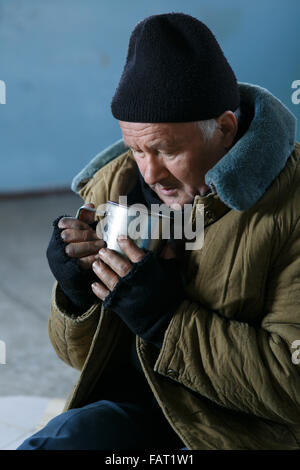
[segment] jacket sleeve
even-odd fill
[[[48,329],[51,342],[58,356],[69,365],[80,370],[82,369],[90,349],[94,335],[96,331],[100,317],[102,304],[100,300],[94,304],[85,312],[74,312],[74,308],[71,308],[66,297],[56,282],[53,289],[51,304],[51,311],[48,325]],[[79,195],[85,203],[93,203],[96,207],[102,207],[109,200],[118,201],[119,194],[124,194],[131,189],[130,183],[132,179],[132,175],[137,172],[136,165],[130,153],[127,151],[106,166],[105,177],[102,170],[96,171],[85,183],[80,185]],[[121,182],[116,175],[122,174]],[[135,184],[134,178],[131,184]]]
[[[50,313],[48,324],[48,331],[51,342],[59,358],[72,367],[82,370],[84,364],[90,349],[92,342],[100,317],[102,302],[100,301],[94,304],[85,312],[74,312],[74,306],[71,306],[67,297],[61,289],[57,282],[55,282],[52,293]],[[83,186],[79,192],[79,195],[82,199],[82,203],[92,203],[97,207],[101,204],[105,203],[108,198],[108,192],[107,185],[100,171]]]
[[[51,309],[48,325],[49,336],[52,344],[59,358],[72,367],[81,370],[84,364],[90,348],[99,320],[101,308],[101,303],[97,303],[93,305],[84,313],[79,315],[70,315],[68,305],[68,300],[56,282],[54,285],[52,294]]]
[[[300,366],[292,360],[296,340],[300,340],[300,222],[298,221],[286,244],[271,269],[265,293],[265,304],[261,324],[257,327],[226,318],[194,302],[184,300],[175,313],[167,329],[162,348],[155,364],[155,371],[173,379],[194,391],[227,408],[251,414],[285,424],[300,424]]]

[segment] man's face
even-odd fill
[[[206,173],[225,153],[219,133],[208,142],[204,141],[201,130],[194,122],[182,123],[136,123],[119,121],[125,144],[130,147],[140,171],[145,181],[165,204],[175,209],[193,201],[195,194],[203,194],[208,188],[205,184],[204,178]]]

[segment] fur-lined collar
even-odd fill
[[[261,198],[268,188],[284,167],[288,158],[294,149],[296,138],[296,118],[285,106],[266,89],[246,83],[240,83],[239,87],[241,99],[241,107],[245,104],[252,108],[253,118],[246,132],[215,166],[208,171],[205,177],[206,184],[215,188],[220,199],[229,207],[236,210],[245,210],[250,208]]]

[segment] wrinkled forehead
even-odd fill
[[[138,123],[119,121],[125,144],[129,146],[136,142],[144,143],[155,145],[161,142],[170,143],[182,144],[190,139],[192,134],[197,131],[197,126],[195,126],[195,122],[179,123]]]

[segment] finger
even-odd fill
[[[146,254],[146,252],[137,246],[130,238],[126,238],[126,236],[121,234],[118,238],[118,243],[123,252],[126,254],[131,262],[136,263],[142,260]]]
[[[69,243],[65,248],[65,251],[68,256],[72,258],[80,258],[92,255],[98,253],[98,252],[101,248],[105,246],[105,242],[102,240],[97,240],[99,241],[94,241]]]
[[[88,230],[64,229],[61,233],[61,237],[65,242],[69,243],[90,241],[99,240],[96,231],[92,230],[93,229]]]
[[[92,266],[93,270],[102,282],[110,291],[113,290],[116,285],[119,281],[119,278],[117,274],[109,267],[103,262],[100,260],[98,260],[94,262]]]
[[[78,219],[71,217],[64,217],[59,220],[58,224],[58,228],[63,229],[68,229],[87,230],[91,230],[91,227],[86,223]]]
[[[91,285],[93,291],[96,296],[102,300],[106,300],[105,299],[110,293],[110,291],[101,283],[96,282]]]
[[[92,265],[98,258],[99,260],[99,254],[97,253],[96,255],[92,255],[85,257],[77,259],[77,262],[79,265],[83,270],[87,270],[92,269]]]
[[[95,220],[95,212],[92,212],[84,209],[85,207],[89,208],[93,208],[95,207],[93,203],[88,203],[84,204],[80,209],[80,214],[78,219],[85,222],[89,224],[92,224]]]
[[[102,261],[112,269],[118,276],[123,277],[125,276],[131,271],[132,267],[132,263],[127,259],[126,259],[115,251],[107,248],[102,248],[99,252],[99,256],[100,256]]]

